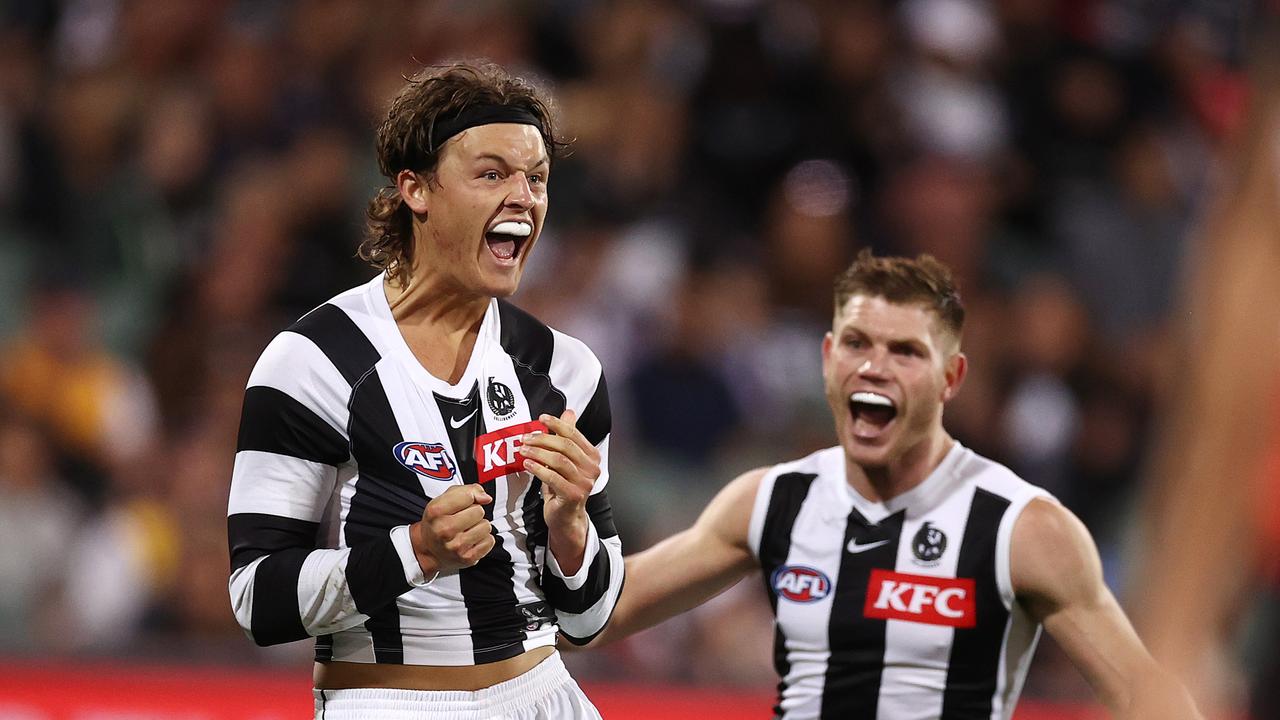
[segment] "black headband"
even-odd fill
[[[535,114],[524,108],[506,105],[490,104],[480,104],[467,107],[457,114],[443,119],[437,119],[431,127],[429,152],[435,152],[450,138],[466,129],[481,125],[500,123],[514,123],[532,125],[545,137],[545,132],[542,122]]]

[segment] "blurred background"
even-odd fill
[[[373,275],[354,257],[366,201],[383,181],[373,158],[373,130],[405,74],[443,59],[486,57],[551,86],[574,154],[553,168],[549,221],[515,302],[595,349],[608,374],[614,415],[611,496],[628,553],[686,526],[721,485],[749,468],[800,456],[835,442],[821,387],[819,342],[831,319],[831,281],[861,247],[899,254],[933,253],[956,271],[968,310],[969,379],[945,418],[954,436],[1053,492],[1093,530],[1112,589],[1128,597],[1159,388],[1169,381],[1174,312],[1220,151],[1245,117],[1247,44],[1255,10],[1242,0],[595,0],[410,2],[403,0],[18,0],[0,4],[0,658],[16,662],[109,661],[309,670],[310,643],[258,649],[236,627],[228,606],[225,508],[243,390],[254,360],[272,336],[328,297]],[[772,689],[770,614],[758,581],[749,581],[692,613],[617,646],[567,658],[580,681]],[[1264,584],[1245,599],[1235,662],[1254,669],[1275,656],[1276,591]],[[1024,697],[1068,704],[1090,700],[1089,688],[1046,638],[1033,667]]]

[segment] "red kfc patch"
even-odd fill
[[[485,482],[509,474],[522,471],[524,459],[518,451],[522,444],[519,439],[525,434],[532,432],[548,432],[547,427],[540,421],[532,421],[507,427],[476,437],[475,453],[479,482]]]
[[[976,624],[975,580],[968,578],[945,578],[899,573],[881,569],[872,570],[864,608],[864,617],[891,620],[899,620],[960,628],[973,628]]]

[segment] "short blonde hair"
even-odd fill
[[[921,304],[933,313],[943,328],[958,340],[962,334],[965,312],[958,289],[949,268],[931,255],[923,254],[915,258],[897,257],[877,257],[868,249],[862,249],[852,264],[836,279],[834,287],[835,312],[839,314],[850,297],[860,294],[882,298],[896,304]]]

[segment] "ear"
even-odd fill
[[[408,170],[401,170],[396,177],[396,186],[402,200],[409,209],[416,215],[427,215],[429,191],[427,184],[427,180],[414,171]]]
[[[967,357],[964,353],[956,352],[948,358],[944,372],[945,383],[942,394],[943,403],[950,401],[958,392],[967,373]]]
[[[830,362],[830,358],[834,343],[834,337],[832,331],[827,331],[824,336],[821,347],[821,355],[824,375],[826,374],[826,370]]]

